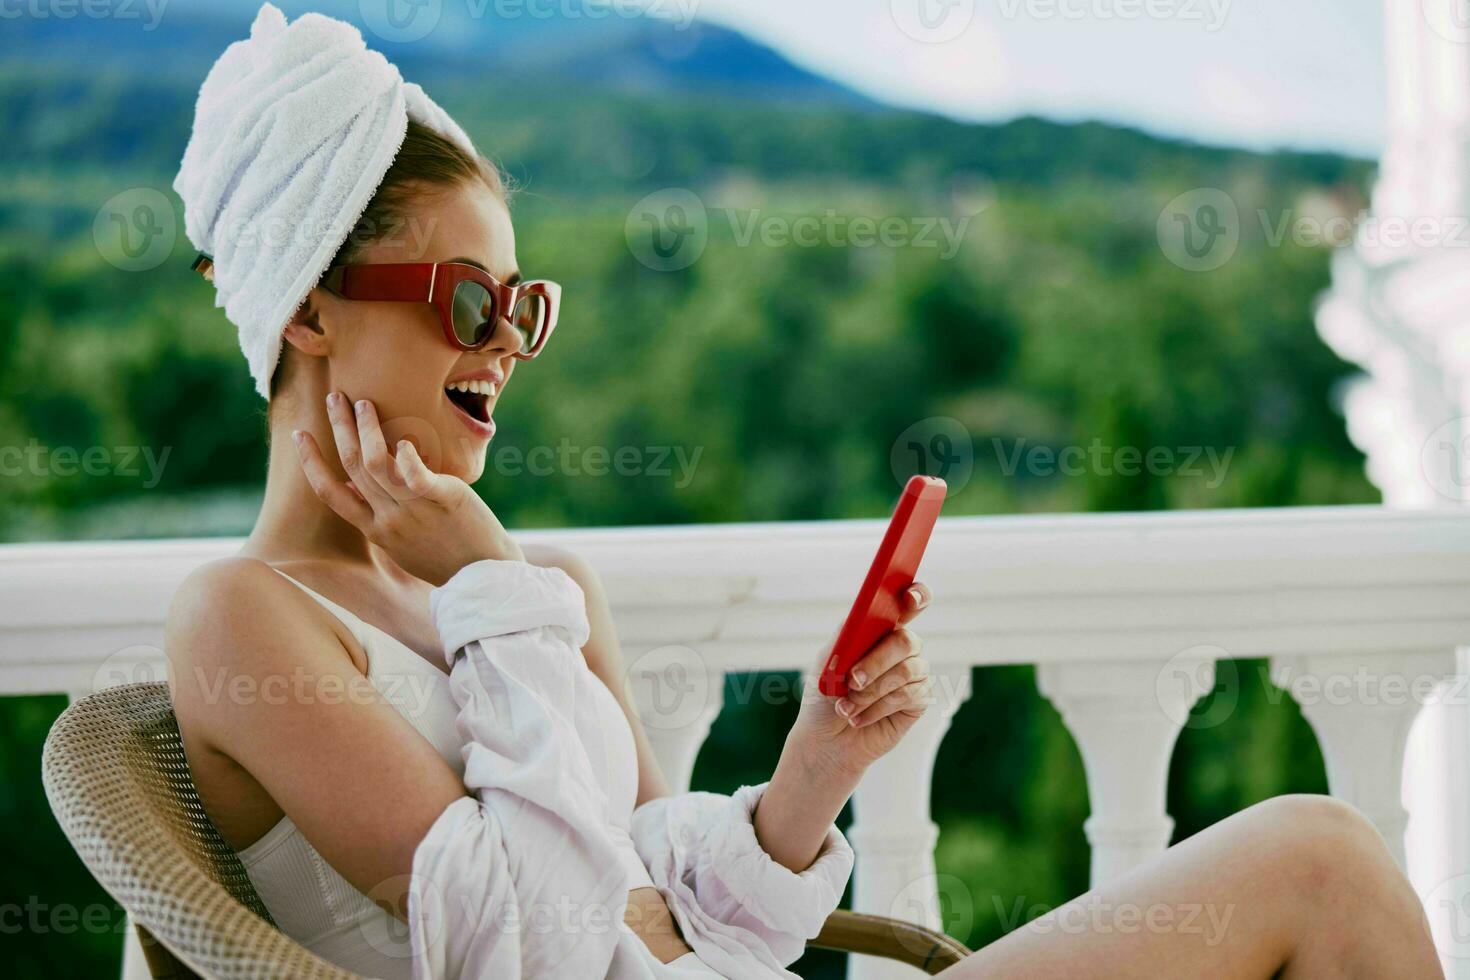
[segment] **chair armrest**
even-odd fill
[[[839,908],[829,916],[817,937],[807,944],[812,947],[877,956],[897,960],[918,968],[931,975],[936,974],[967,956],[971,951],[960,942],[942,933],[917,924],[882,916],[859,913]]]

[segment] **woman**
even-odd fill
[[[779,976],[842,893],[852,854],[831,823],[868,766],[892,748],[923,713],[931,687],[916,635],[903,627],[871,649],[849,676],[853,692],[840,701],[808,691],[770,783],[726,797],[670,795],[622,682],[623,664],[606,599],[593,571],[573,554],[520,546],[469,486],[482,474],[496,407],[519,364],[541,353],[555,324],[558,289],[521,278],[503,183],[451,119],[339,22],[309,14],[291,24],[266,4],[246,42],[230,46],[205,82],[178,180],[190,239],[215,260],[207,266],[269,408],[270,464],[261,515],[238,556],[199,568],[181,587],[169,614],[167,642],[176,712],[198,791],[222,836],[237,850],[277,924],[310,948],[349,969],[376,976]],[[961,977],[1294,976],[1439,977],[1420,905],[1373,829],[1351,809],[1327,799],[1285,798],[1247,810],[979,952],[949,973]],[[611,925],[489,921],[508,908],[522,915],[569,898],[581,909],[615,910]],[[1177,910],[1177,928],[1127,928],[1099,909]],[[1186,909],[1208,909],[1217,930],[1185,928]],[[905,623],[930,601],[919,585],[908,596]]]

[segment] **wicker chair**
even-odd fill
[[[201,804],[191,778],[165,683],[144,683],[115,687],[76,701],[55,721],[44,747],[43,778],[50,805],[64,831],[91,872],[133,918],[153,978],[205,977],[238,980],[282,977],[347,980],[355,976],[316,956],[277,929],[233,850],[220,838]],[[898,920],[837,910],[811,946],[892,958],[935,974],[969,953],[962,944],[938,932]]]

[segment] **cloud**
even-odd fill
[[[742,31],[798,63],[883,101],[975,120],[995,120],[1032,112],[1062,119],[1096,118],[1211,142],[1258,147],[1291,146],[1376,154],[1386,130],[1381,15],[1377,0],[699,0],[698,16]],[[952,39],[933,44],[906,34],[899,22],[923,8],[932,24],[946,11],[971,15]],[[1130,14],[1141,7],[1155,16]]]

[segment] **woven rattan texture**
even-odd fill
[[[198,973],[227,980],[283,977],[351,980],[354,976],[319,958],[276,929],[234,851],[220,837],[205,812],[192,781],[165,683],[117,686],[75,701],[58,719],[45,742],[42,774],[50,806],[73,846],[101,885],[143,926]]]

